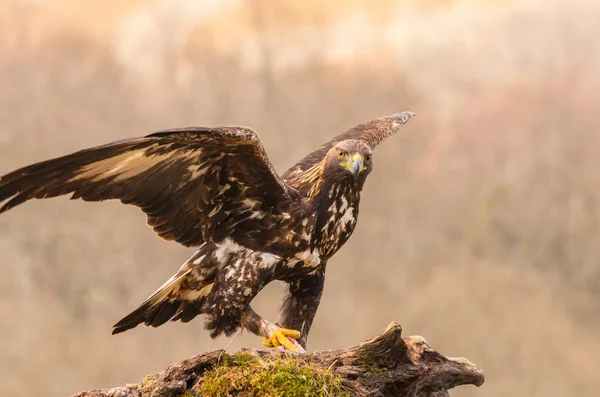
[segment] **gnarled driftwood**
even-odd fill
[[[266,361],[275,360],[283,355],[288,355],[290,360],[300,360],[314,364],[331,371],[340,382],[341,394],[356,396],[402,396],[437,397],[448,396],[448,390],[460,385],[470,384],[480,386],[484,381],[484,376],[481,370],[464,358],[449,358],[430,348],[424,338],[417,336],[401,337],[402,327],[393,321],[382,334],[360,345],[341,350],[316,352],[305,354],[290,354],[275,350],[253,350],[243,349],[240,354],[252,355]],[[168,367],[160,373],[148,376],[141,383],[110,389],[94,390],[78,393],[76,397],[143,397],[148,396],[165,397],[210,395],[203,388],[204,376],[224,364],[222,350],[199,355]],[[238,392],[238,395],[263,395],[250,390]],[[281,390],[277,395],[294,394],[289,390]],[[217,396],[213,389],[210,393]]]

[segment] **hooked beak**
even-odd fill
[[[364,168],[363,163],[364,159],[363,158],[359,153],[355,153],[352,157],[350,164],[351,164],[349,168],[355,178]]]

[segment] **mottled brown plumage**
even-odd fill
[[[223,333],[229,335],[241,327],[269,339],[269,343],[288,345],[286,334],[251,310],[250,302],[266,284],[274,280],[284,280],[290,287],[282,307],[281,327],[299,330],[303,347],[323,290],[326,263],[348,239],[356,226],[361,191],[367,176],[372,170],[372,151],[382,140],[396,132],[414,114],[404,112],[368,121],[338,136],[307,156],[280,177],[276,174],[255,132],[247,127],[227,127],[215,128],[193,127],[163,131],[140,138],[128,139],[24,167],[0,178],[0,214],[28,200],[69,194],[87,201],[114,199],[139,207],[147,216],[148,223],[159,236],[167,240],[174,240],[187,247],[197,247],[196,253],[162,286],[138,308],[115,325],[113,333],[120,333],[141,323],[156,327],[170,320],[188,322],[199,314],[208,315],[207,327],[213,337]]]

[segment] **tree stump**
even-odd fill
[[[469,384],[479,386],[484,383],[484,376],[481,370],[464,358],[449,358],[432,349],[421,336],[401,337],[402,327],[393,321],[383,333],[360,345],[341,350],[301,354],[270,350],[256,350],[244,349],[231,357],[221,350],[199,355],[168,367],[160,373],[148,376],[140,383],[117,388],[86,391],[79,393],[77,397],[131,397],[219,396],[236,395],[240,396],[285,395],[313,395],[433,397],[449,396],[448,390],[457,386]]]

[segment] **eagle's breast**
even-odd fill
[[[351,185],[338,184],[330,187],[326,201],[326,210],[321,221],[319,226],[320,230],[318,242],[319,249],[322,259],[327,259],[337,252],[350,237],[355,228],[358,216],[359,192]]]

